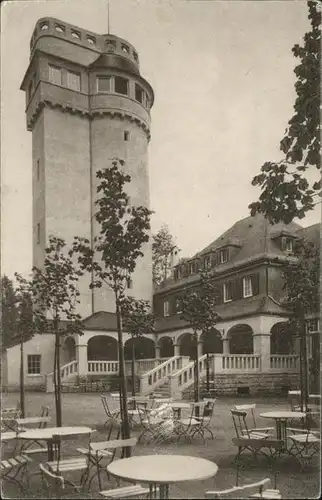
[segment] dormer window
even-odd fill
[[[208,255],[204,258],[204,268],[206,269],[210,267],[211,265],[211,257],[212,256]]]
[[[229,255],[228,250],[227,248],[220,250],[219,256],[219,260],[220,264],[227,262],[228,260]]]
[[[285,241],[285,251],[288,252],[293,252],[293,243],[294,243],[293,239],[289,238],[286,238]]]

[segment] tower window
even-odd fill
[[[81,37],[80,36],[80,32],[73,30],[71,30],[71,35],[72,37],[78,39],[79,41]]]
[[[71,89],[79,92],[80,90],[80,74],[69,71],[67,73],[67,87]]]
[[[136,83],[135,88],[135,99],[141,103],[143,104],[144,98],[144,92],[142,88],[138,85]]]
[[[40,244],[40,223],[37,223],[37,244]]]
[[[164,304],[164,317],[170,316],[169,315],[169,301],[167,300],[165,300],[163,306]]]
[[[123,44],[121,46],[123,52],[127,53],[128,55],[130,51],[129,52],[129,47],[127,45]]]
[[[86,38],[88,43],[92,45],[95,45],[96,41],[96,39],[95,38],[91,36],[87,36]]]
[[[97,91],[100,92],[110,92],[111,90],[111,79],[110,77],[102,76],[98,76],[97,79]]]
[[[37,159],[37,163],[36,174],[37,181],[39,181],[40,177],[40,161],[41,160]]]
[[[124,141],[129,141],[130,135],[129,131],[124,131]]]
[[[47,31],[49,28],[48,24],[46,23],[42,23],[41,26],[41,31]]]
[[[60,33],[64,33],[65,31],[65,27],[61,25],[56,24],[55,26],[55,30]]]
[[[57,85],[62,85],[62,73],[61,68],[51,65],[49,65],[49,81]]]
[[[120,94],[127,95],[128,93],[128,80],[124,78],[116,76],[115,79],[115,92]]]

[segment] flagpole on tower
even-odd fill
[[[107,2],[107,7],[108,21],[107,19],[108,23],[108,34],[110,34],[110,11],[109,6],[110,8],[109,1],[109,0]]]

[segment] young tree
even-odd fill
[[[19,286],[15,288],[11,279],[5,276],[1,280],[2,302],[2,314],[1,318],[2,334],[2,346],[4,349],[20,344],[20,406],[22,417],[25,417],[25,403],[24,380],[24,343],[33,336],[33,319],[32,300],[28,290],[21,289]]]
[[[206,268],[200,271],[200,279],[197,288],[188,288],[183,291],[179,298],[180,306],[182,313],[181,318],[189,322],[193,330],[194,348],[194,398],[197,403],[199,400],[199,374],[198,351],[198,333],[205,334],[214,328],[215,324],[221,319],[216,311],[219,296],[217,288],[213,282],[213,276]]]
[[[132,396],[135,397],[135,340],[142,338],[143,335],[152,333],[155,329],[155,317],[151,310],[151,306],[148,300],[136,299],[130,296],[123,298],[121,307],[123,320],[124,320],[124,327],[128,330],[132,337],[132,350],[131,369],[132,391]]]
[[[55,339],[53,372],[55,396],[56,416],[57,426],[62,426],[61,383],[60,358],[60,338],[67,333],[76,333],[81,335],[83,328],[80,315],[75,311],[79,300],[79,293],[77,285],[78,279],[83,273],[74,263],[68,255],[65,240],[50,235],[48,246],[45,250],[45,257],[42,269],[33,266],[32,276],[29,280],[16,274],[20,289],[23,293],[27,293],[32,297],[33,305],[33,327],[35,333],[52,333]]]
[[[309,173],[309,169],[320,169],[320,106],[321,42],[321,3],[314,0],[309,0],[308,5],[311,28],[309,32],[304,35],[304,42],[302,46],[296,44],[292,50],[294,55],[300,62],[294,69],[296,77],[295,90],[297,95],[294,106],[294,115],[290,118],[285,134],[280,143],[280,148],[285,156],[280,162],[265,162],[261,169],[261,173],[253,178],[252,182],[253,186],[260,186],[262,191],[258,201],[250,204],[251,214],[262,213],[273,223],[283,221],[288,224],[295,218],[303,218],[308,211],[312,210],[317,203],[321,188],[321,182]]]
[[[289,310],[292,314],[290,321],[296,335],[300,341],[300,367],[301,389],[301,407],[307,408],[308,404],[308,376],[307,353],[307,337],[306,318],[308,314],[319,310],[319,287],[320,265],[319,250],[314,243],[304,240],[299,240],[295,243],[294,254],[297,259],[289,263],[283,271],[285,296],[283,303]]]
[[[15,343],[14,340],[17,330],[18,311],[17,310],[17,299],[16,292],[14,288],[13,283],[5,274],[1,279],[1,338],[2,348],[6,349]]]
[[[153,272],[153,282],[158,285],[167,278],[172,264],[172,259],[174,254],[179,252],[180,250],[175,244],[173,236],[171,235],[167,226],[163,225],[157,233],[153,237],[152,250]]]
[[[113,291],[115,300],[118,338],[120,390],[120,404],[122,419],[122,432],[123,438],[129,438],[130,432],[127,404],[127,391],[125,373],[123,333],[122,302],[125,296],[125,291],[129,280],[136,267],[137,260],[144,255],[141,249],[142,245],[149,241],[150,221],[151,212],[148,208],[141,206],[130,206],[129,198],[123,187],[131,181],[131,177],[123,172],[124,160],[114,159],[111,166],[96,173],[99,183],[97,189],[98,198],[95,202],[97,209],[94,217],[100,227],[99,236],[95,237],[92,243],[86,238],[75,237],[72,251],[77,253],[79,262],[83,268],[90,272],[92,276],[91,288],[106,286]],[[126,449],[128,455],[131,449]]]

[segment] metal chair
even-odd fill
[[[43,405],[41,408],[40,416],[33,418],[33,417],[22,419],[17,419],[18,428],[18,432],[22,432],[25,430],[25,426],[29,427],[31,425],[38,424],[38,429],[42,429],[46,428],[51,419],[49,416],[49,407]],[[48,453],[48,448],[46,444],[45,447],[40,440],[31,440],[24,443],[21,448],[21,452],[25,454],[31,455],[42,453]],[[38,445],[38,447],[34,449],[34,445]]]
[[[270,428],[259,429],[257,428],[253,429],[249,429],[247,423],[247,411],[243,410],[231,409],[231,413],[233,420],[234,427],[236,432],[236,437],[239,438],[246,437],[254,439],[267,439],[270,435],[265,431]]]
[[[204,414],[204,410],[207,404],[206,402],[196,402],[191,404],[191,414],[189,418],[175,419],[175,433],[176,431],[178,442],[182,436],[187,437],[190,443],[192,438],[195,434],[199,434],[204,439],[202,431],[202,415]]]
[[[320,436],[320,432],[316,430],[311,430],[310,428],[304,429],[288,428],[289,431],[293,432],[293,435],[289,435],[288,438],[292,441],[292,445],[290,449],[289,448],[289,453],[295,457],[299,462],[302,470],[304,469],[313,458],[313,457],[319,453],[320,449],[321,440]]]
[[[251,418],[253,427],[249,429],[249,428],[245,431],[247,435],[254,433],[263,433],[267,435],[271,435],[269,431],[274,431],[274,427],[265,427],[261,428],[257,427],[255,415],[256,403],[251,403],[253,404],[234,405],[234,409],[238,411],[245,412],[245,410],[247,414],[246,419],[249,419],[249,415],[251,415]]]
[[[21,415],[21,411],[19,403],[18,402],[16,407],[6,408],[2,409],[1,412],[1,427],[3,426],[4,431],[8,430],[11,431],[16,431],[17,425],[16,421]]]
[[[134,485],[125,486],[108,490],[100,491],[100,495],[105,498],[115,500],[120,499],[137,498],[146,497],[148,500],[150,497],[150,488],[142,486],[138,484],[132,484]],[[158,487],[154,489],[154,495],[158,495],[159,493],[159,489]],[[157,496],[154,496],[154,498],[157,498]]]
[[[89,461],[87,456],[83,457],[75,456],[67,458],[62,458],[62,446],[64,442],[79,438],[79,434],[73,433],[74,434],[62,435],[53,435],[52,441],[53,445],[55,459],[44,464],[49,471],[55,475],[63,477],[65,484],[70,484],[78,492],[83,489],[87,481],[89,474]],[[65,474],[77,472],[82,472],[79,485],[68,479]],[[91,431],[90,429],[86,435],[88,439],[87,449],[90,451],[92,429]]]
[[[88,490],[93,480],[97,476],[100,490],[102,488],[101,479],[101,471],[103,471],[109,475],[106,469],[106,466],[117,458],[117,452],[120,451],[121,455],[119,458],[123,458],[126,448],[131,448],[133,450],[138,441],[137,438],[130,438],[128,439],[119,439],[100,442],[91,442],[89,449],[84,447],[82,448],[77,448],[78,452],[87,457],[89,464],[89,469],[88,474],[90,475],[92,469],[96,468],[91,478],[88,478]],[[102,466],[102,462],[107,459],[109,463]]]
[[[116,426],[118,429],[118,436],[120,433],[120,428],[121,422],[120,413],[120,409],[111,410],[109,406],[108,399],[108,397],[104,395],[101,395],[101,399],[102,403],[107,419],[104,424],[104,426],[108,426],[109,430],[108,438],[109,440],[112,433],[113,428]]]
[[[3,460],[2,459],[0,463],[1,477],[2,481],[6,480],[18,484],[23,493],[24,491],[23,480],[27,470],[28,464],[32,462],[32,459],[26,455],[22,454]],[[17,479],[21,473],[21,479]],[[27,481],[28,479],[28,473],[27,475]]]
[[[244,498],[260,498],[272,500],[275,499],[280,499],[282,498],[279,490],[275,489],[268,489],[267,487],[271,481],[269,477],[260,481],[253,483],[248,484],[241,486],[236,486],[223,490],[218,490],[206,491],[204,496],[208,499],[214,499],[231,498],[235,499]]]
[[[143,437],[147,438],[148,435],[151,438],[147,440],[147,443],[151,442],[151,439],[155,441],[159,439],[161,426],[162,422],[162,419],[154,418],[151,414],[151,410],[143,407],[138,407],[140,422],[141,426],[143,429],[138,439],[138,443],[142,442]]]

